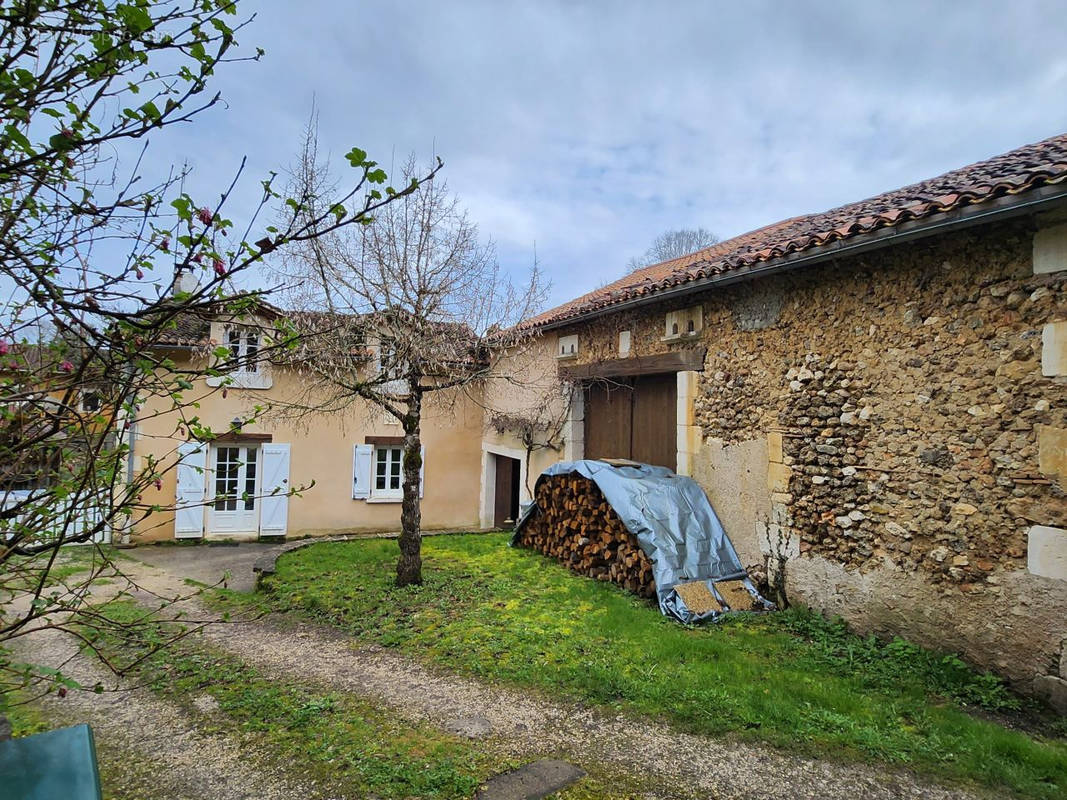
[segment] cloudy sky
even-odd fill
[[[238,204],[252,200],[260,176],[291,162],[313,102],[319,108],[321,145],[337,159],[356,144],[388,167],[411,153],[444,158],[446,180],[496,247],[503,267],[521,274],[536,256],[552,283],[551,305],[620,276],[629,257],[640,254],[656,234],[671,228],[704,226],[725,238],[784,218],[857,200],[1067,130],[1067,5],[1062,1],[937,2],[796,0],[729,2],[349,2],[345,0],[242,0],[243,11],[257,18],[240,36],[241,49],[266,48],[262,62],[227,66],[216,83],[228,104],[153,145],[156,159],[187,160],[195,169],[193,190],[214,191],[245,155],[249,176]]]

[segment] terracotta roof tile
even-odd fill
[[[669,261],[651,265],[525,321],[522,327],[533,327],[566,321],[581,315],[696,280],[721,275],[793,253],[811,250],[865,233],[973,205],[1007,195],[1015,195],[1067,179],[1067,134],[1062,134],[947,173],[937,177],[824,212],[790,218]]]

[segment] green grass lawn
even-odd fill
[[[425,585],[400,589],[392,585],[396,546],[390,541],[323,543],[285,555],[263,586],[273,609],[304,613],[346,630],[360,641],[394,647],[425,662],[465,674],[659,718],[687,731],[759,740],[805,754],[901,764],[930,774],[967,779],[1029,798],[1067,797],[1067,746],[1063,726],[1028,709],[1032,733],[1016,731],[971,712],[1006,714],[1017,720],[1020,702],[992,676],[974,673],[955,657],[932,653],[902,641],[882,642],[850,634],[844,626],[800,609],[766,616],[741,615],[726,623],[689,629],[663,618],[656,607],[609,585],[581,578],[537,554],[506,547],[506,535],[464,535],[425,539]]]

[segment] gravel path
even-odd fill
[[[106,796],[168,800],[306,800],[323,796],[313,784],[256,758],[256,750],[235,738],[209,732],[210,715],[194,716],[158,699],[148,689],[130,688],[93,660],[80,656],[72,637],[51,631],[33,635],[32,653],[24,649],[18,654],[37,663],[57,665],[66,663],[64,671],[88,687],[99,681],[110,690],[98,695],[71,690],[64,699],[53,695],[36,702],[36,708],[52,725],[61,726],[87,722],[93,728]]]
[[[517,756],[541,756],[547,751],[556,751],[580,766],[598,765],[650,778],[670,796],[670,786],[685,795],[753,800],[824,800],[862,798],[953,800],[980,797],[972,792],[936,786],[906,772],[800,758],[769,748],[680,733],[664,725],[614,716],[581,705],[553,702],[537,696],[431,671],[394,652],[381,649],[356,649],[350,639],[336,630],[323,626],[268,619],[208,627],[204,634],[215,645],[252,664],[266,674],[289,677],[364,696],[394,709],[402,716],[444,727],[455,719],[479,718],[489,722],[493,744]],[[161,592],[182,590],[179,578],[156,568],[138,570],[140,584]]]

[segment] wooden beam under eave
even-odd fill
[[[587,379],[645,375],[685,371],[703,371],[706,354],[706,348],[701,347],[675,351],[663,354],[609,360],[586,364],[569,366],[559,365],[558,372],[560,379],[572,381]]]
[[[211,440],[211,444],[224,445],[249,445],[265,443],[272,443],[272,434],[254,433],[245,433],[227,432],[218,435],[215,439]]]

